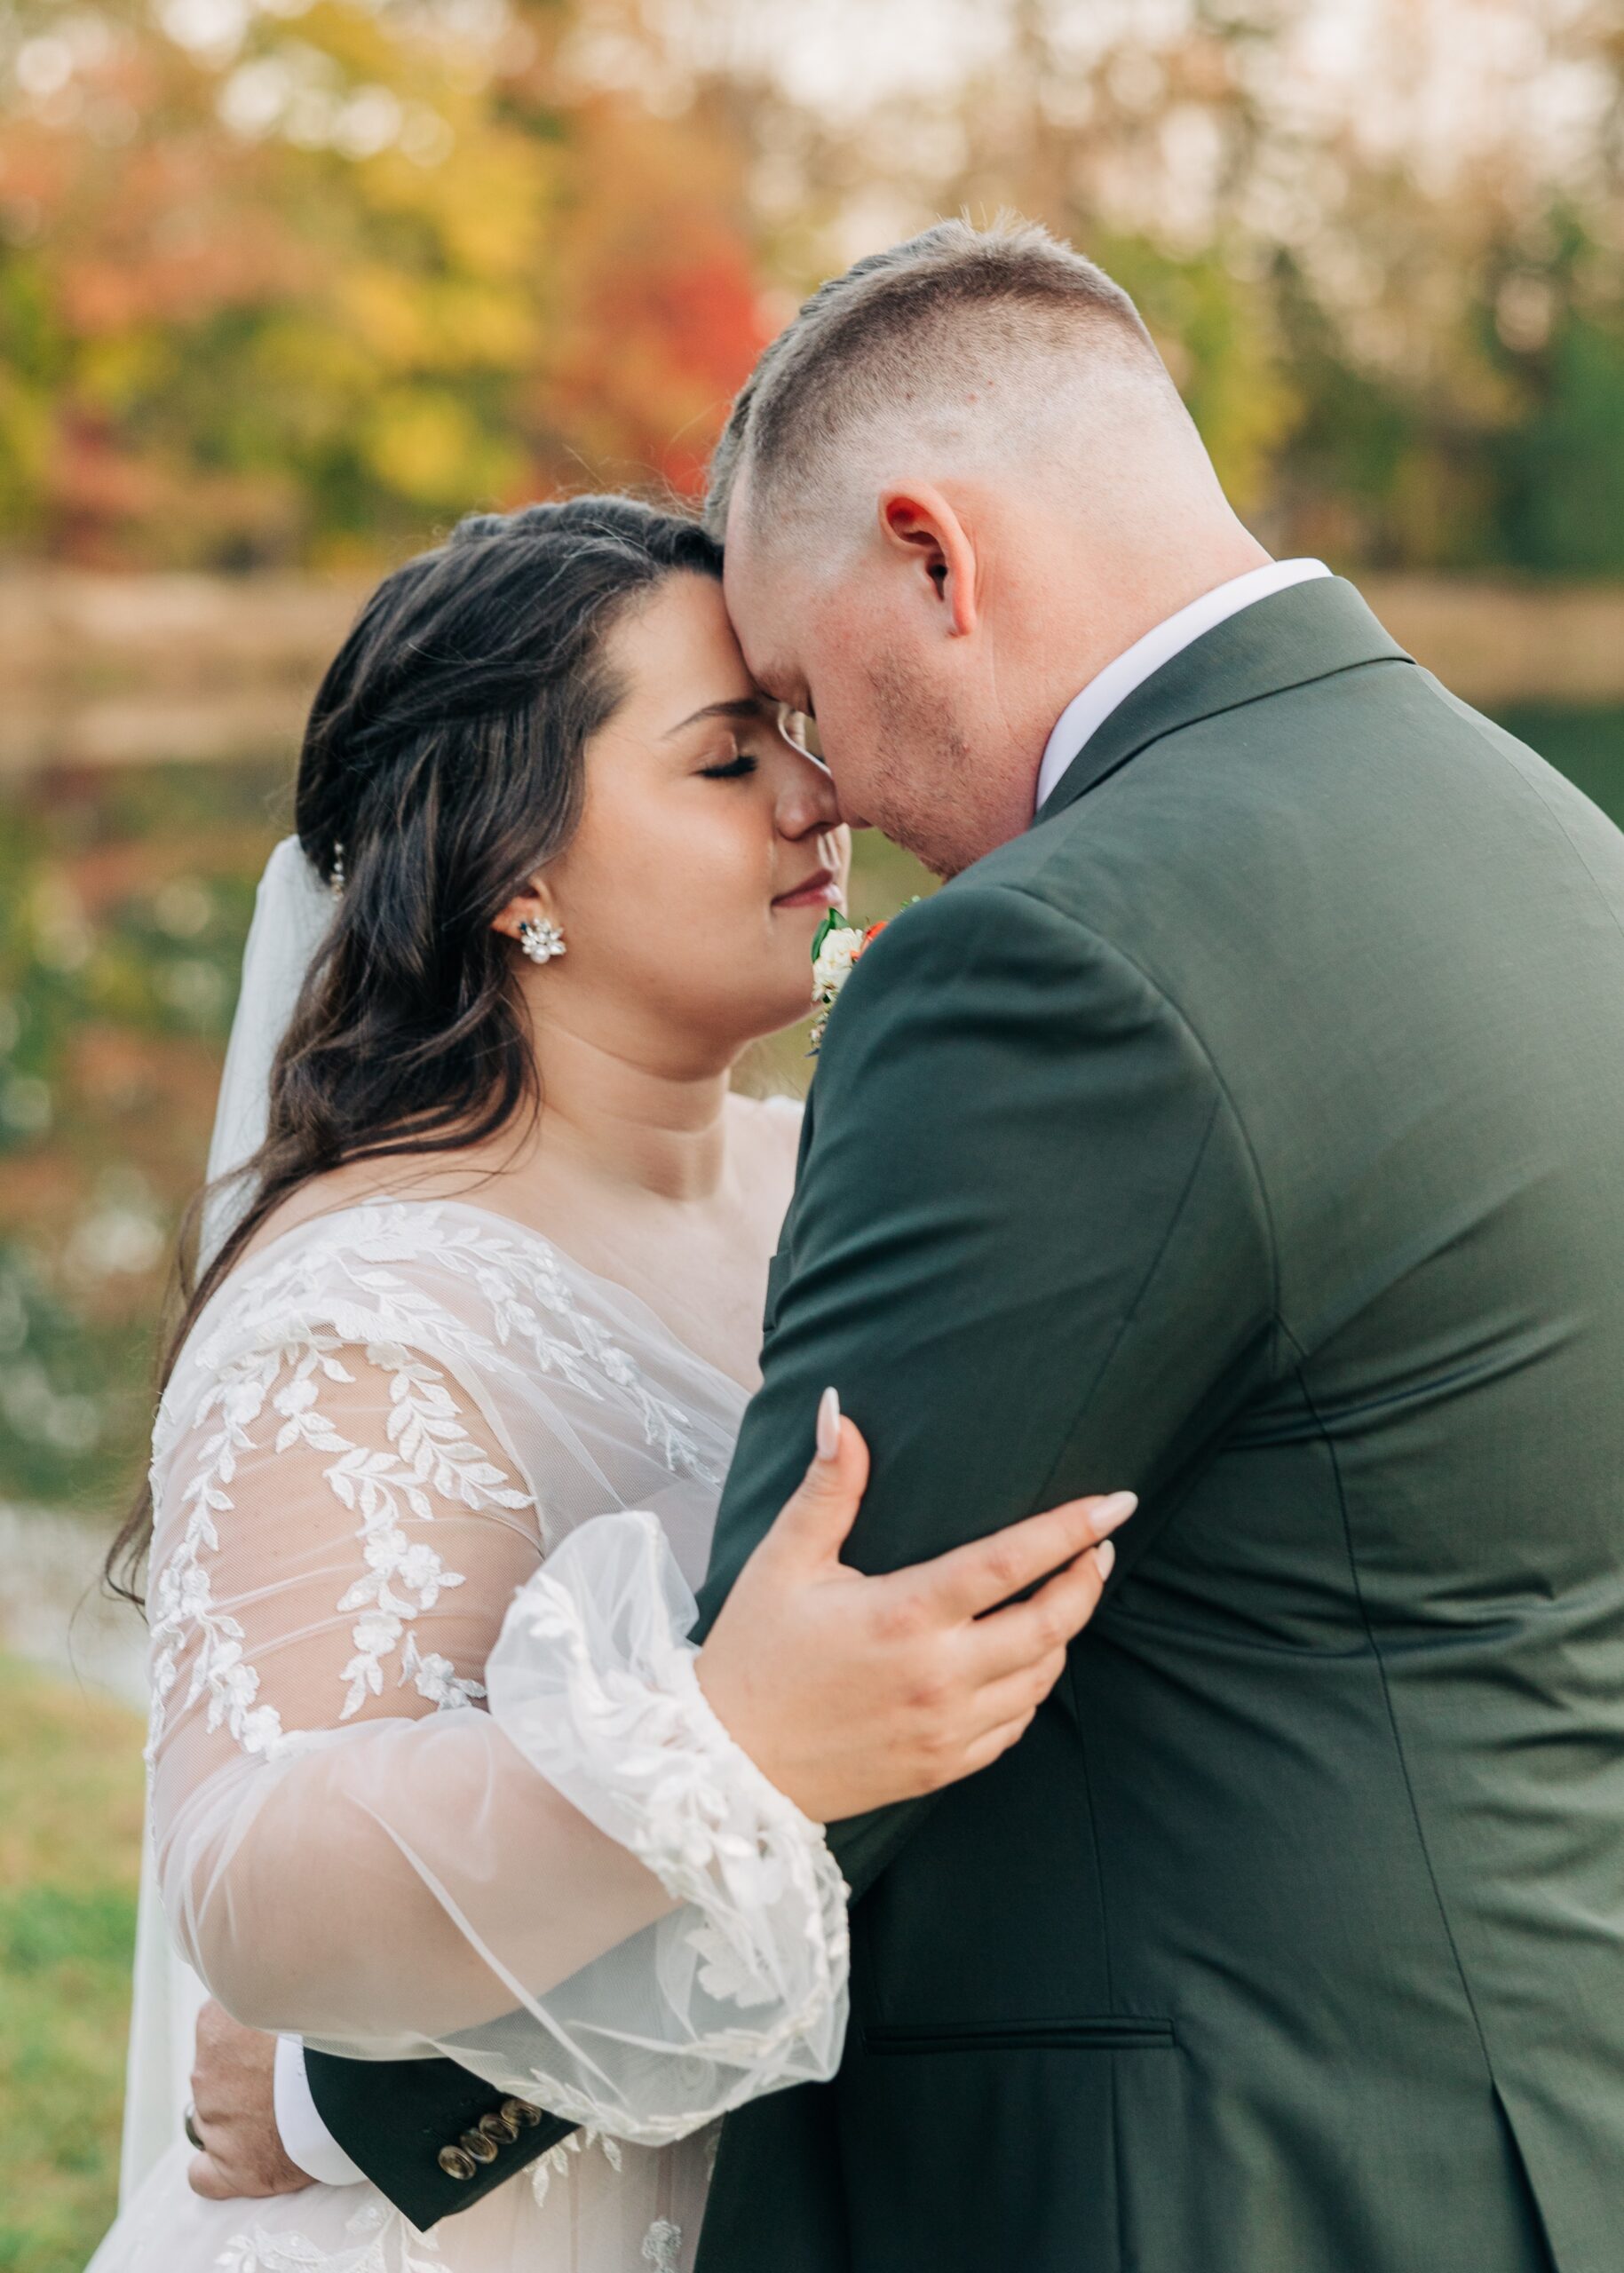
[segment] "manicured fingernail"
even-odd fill
[[[837,1457],[840,1446],[840,1429],[841,1411],[837,1390],[831,1385],[822,1393],[818,1408],[816,1430],[817,1457],[823,1461],[832,1461]]]
[[[1135,1512],[1138,1504],[1137,1494],[1123,1492],[1107,1496],[1094,1511],[1091,1521],[1097,1537],[1102,1537],[1121,1525]]]
[[[1100,1543],[1095,1550],[1097,1566],[1102,1582],[1110,1577],[1116,1557],[1116,1551],[1113,1541],[1107,1539]]]

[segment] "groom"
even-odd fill
[[[1105,1608],[1023,1743],[975,1779],[834,1833],[855,1893],[852,2031],[838,2078],[752,2105],[725,2126],[698,2261],[709,2273],[1616,2273],[1624,2247],[1624,838],[1533,753],[1456,701],[1393,645],[1352,590],[1311,563],[1271,564],[1235,518],[1133,306],[1097,269],[1034,229],[983,234],[947,224],[827,285],[763,360],[721,446],[711,503],[744,654],[769,692],[816,717],[847,817],[882,828],[953,882],[890,927],[834,1011],[769,1302],[764,1371],[724,1500],[705,1610],[713,1612],[801,1474],[817,1390],[834,1382],[875,1454],[852,1559],[894,1567],[1073,1493],[1127,1485],[1142,1494]],[[543,2126],[461,2181],[434,2159],[479,2098],[472,2079],[438,2065],[384,2071],[311,2057],[314,2102],[342,2145],[419,2222],[463,2206],[557,2133]]]

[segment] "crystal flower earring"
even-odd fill
[[[566,950],[562,928],[550,920],[544,919],[523,919],[518,928],[518,938],[521,951],[531,962],[540,965],[565,954]]]

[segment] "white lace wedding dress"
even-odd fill
[[[670,2273],[691,2265],[718,2117],[765,2090],[834,2071],[845,2023],[845,1889],[820,1832],[760,1775],[707,1708],[684,1637],[746,1390],[678,1342],[646,1305],[508,1219],[471,1204],[401,1200],[343,1209],[289,1232],[226,1282],[193,1332],[160,1409],[154,1461],[152,1816],[165,1911],[183,1952],[227,2007],[250,2024],[363,2058],[447,2052],[503,2092],[574,2119],[584,2127],[480,2204],[421,2237],[368,2184],[216,2206],[190,2195],[179,2131],[93,2260],[94,2273]]]

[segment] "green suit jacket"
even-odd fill
[[[852,2028],[838,2078],[757,2103],[727,2124],[701,2250],[709,2273],[1618,2273],[1624,2225],[1624,837],[1534,755],[1452,698],[1397,650],[1346,583],[1303,584],[1229,620],[1163,668],[1101,726],[1031,830],[896,922],[856,970],[830,1023],[769,1306],[764,1370],[725,1496],[705,1608],[710,1614],[804,1468],[819,1390],[834,1382],[875,1454],[851,1558],[871,1570],[911,1562],[1075,1493],[1138,1490],[1105,1606],[1023,1743],[992,1769],[938,1797],[836,1828],[855,1891]]]

